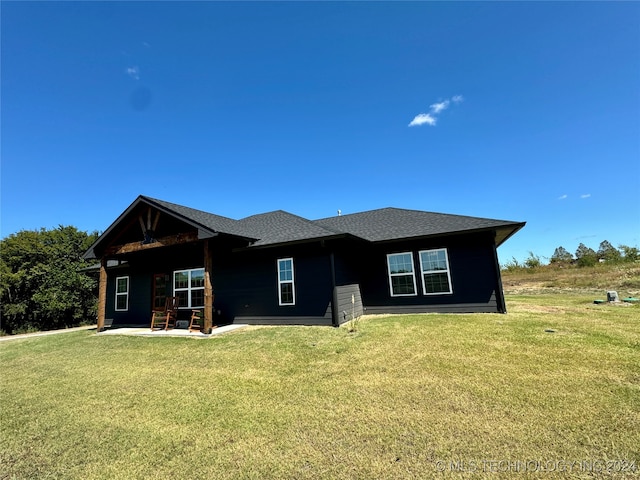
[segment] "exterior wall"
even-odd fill
[[[352,316],[370,313],[476,312],[498,312],[500,291],[499,274],[496,270],[494,241],[491,234],[469,236],[450,236],[437,239],[393,242],[373,245],[365,242],[346,240],[323,243],[317,242],[282,247],[250,250],[227,238],[213,238],[210,243],[213,260],[214,324],[220,325],[225,323],[331,325],[351,320]],[[127,256],[128,266],[109,269],[108,273],[106,318],[115,326],[136,325],[149,326],[152,307],[152,279],[154,274],[165,273],[173,282],[173,271],[204,267],[204,251],[202,241],[191,244],[145,251]],[[447,248],[453,294],[423,295],[418,251]],[[392,297],[390,293],[387,259],[387,253],[413,252],[417,292],[415,296]],[[279,306],[277,259],[294,258],[295,305]],[[115,278],[126,275],[130,278],[128,312],[115,312]],[[183,310],[178,318],[187,318],[191,311]],[[336,302],[336,317],[334,321],[332,306]],[[334,259],[332,272],[331,253]],[[353,294],[355,304],[350,303]]]
[[[486,234],[473,236],[444,237],[434,240],[405,241],[374,245],[366,249],[358,248],[361,253],[359,257],[360,284],[365,313],[373,313],[472,312],[499,312],[496,296],[499,288],[498,278],[493,253],[494,245],[492,236]],[[447,248],[453,294],[423,295],[418,251]],[[411,296],[392,297],[390,291],[387,261],[387,253],[413,252],[417,295]]]
[[[151,279],[145,275],[141,275],[139,271],[130,267],[120,268],[108,269],[107,286],[107,296],[105,316],[108,324],[115,326],[137,326],[145,323],[148,325],[150,321],[151,303]],[[125,311],[115,311],[115,300],[116,278],[124,276],[129,276],[129,288],[128,309]]]
[[[220,310],[222,318],[232,323],[332,325],[331,305],[332,297],[331,271],[329,251],[318,243],[295,245],[280,248],[238,252],[214,258],[213,275],[213,283],[215,295],[215,308]],[[279,306],[277,259],[293,258],[295,295],[295,305]]]

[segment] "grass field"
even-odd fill
[[[569,265],[544,265],[533,268],[521,268],[503,272],[503,285],[506,293],[517,293],[521,292],[534,293],[544,292],[593,294],[606,299],[606,290],[617,290],[621,299],[628,296],[640,297],[640,263],[623,263],[613,264],[601,263],[589,268],[585,268]]]
[[[0,346],[0,479],[214,479],[326,478],[349,479],[456,478],[541,478],[545,469],[563,478],[640,478],[640,306],[593,305],[593,294],[508,294],[509,314],[421,315],[363,318],[355,332],[324,327],[254,327],[207,340],[97,336],[91,331],[3,342]]]

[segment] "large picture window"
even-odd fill
[[[387,257],[390,290],[391,296],[409,296],[416,295],[416,286],[413,262],[413,256],[411,252],[404,252],[406,253],[388,254]]]
[[[434,250],[419,251],[421,271],[423,283],[423,293],[426,295],[443,294],[451,294],[452,290],[450,272],[448,258],[446,249],[438,249]]]
[[[179,308],[200,308],[204,307],[204,281],[205,275],[204,268],[174,271],[174,286],[173,284],[174,295],[178,297],[178,304]]]
[[[129,279],[128,275],[123,277],[116,277],[115,308],[116,311],[128,311],[129,287]]]
[[[286,258],[277,260],[278,272],[278,285],[279,305],[295,305],[294,271],[293,266],[293,258]]]

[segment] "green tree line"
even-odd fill
[[[605,240],[600,243],[598,250],[596,251],[580,242],[574,255],[562,246],[557,247],[550,259],[550,264],[555,265],[575,265],[579,267],[585,267],[592,266],[599,262],[616,263],[635,262],[640,261],[640,250],[636,247],[631,247],[624,245],[620,245],[616,249],[609,241]],[[534,268],[542,266],[544,263],[540,257],[532,252],[529,252],[529,256],[521,263],[514,258],[505,264],[504,268],[508,270],[526,268]]]
[[[98,232],[88,233],[71,226],[60,226],[54,229],[43,229],[32,231],[24,230],[0,240],[0,330],[9,334],[69,327],[91,322],[95,319],[97,306],[97,280],[82,270],[91,264],[82,259],[82,255],[97,238]]]

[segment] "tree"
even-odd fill
[[[550,263],[569,263],[574,259],[571,253],[567,251],[564,247],[561,246],[556,248],[552,256],[551,255]]]
[[[620,251],[619,251],[611,245],[611,243],[605,240],[600,243],[599,248],[597,252],[597,256],[599,260],[604,260],[608,262],[616,262],[620,261],[621,257]]]
[[[539,256],[535,255],[532,251],[529,251],[529,256],[526,258],[524,263],[526,268],[532,269],[533,268],[539,267],[543,264]]]
[[[631,247],[624,245],[619,245],[619,251],[622,253],[624,262],[635,262],[640,260],[640,250],[636,247]]]
[[[8,333],[32,330],[44,330],[72,326],[91,319],[95,316],[96,304],[96,280],[80,270],[89,265],[81,256],[97,237],[97,233],[88,234],[70,226],[61,226],[52,230],[22,231],[0,240],[0,328]]]
[[[594,266],[597,262],[597,256],[596,252],[592,249],[586,246],[582,243],[580,243],[576,251],[575,256],[577,260],[578,266],[584,267],[585,266]]]

